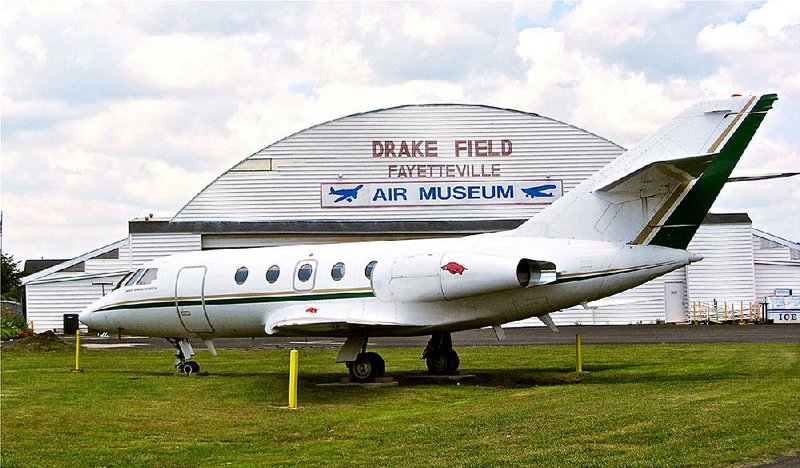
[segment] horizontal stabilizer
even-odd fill
[[[663,179],[671,179],[676,182],[685,182],[698,178],[712,162],[718,152],[696,156],[651,162],[643,166],[633,170],[611,181],[605,182],[596,190],[601,192],[624,191],[628,185],[630,190],[639,190],[643,181],[652,182],[659,182]],[[627,181],[636,182],[635,184],[626,184]]]
[[[765,180],[781,178],[792,177],[800,175],[800,172],[783,172],[781,173],[773,173],[769,174],[753,175],[730,177],[728,178],[727,182],[745,182]]]

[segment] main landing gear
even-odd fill
[[[376,378],[381,377],[385,374],[385,361],[378,353],[366,351],[368,337],[364,335],[348,337],[341,349],[337,358],[337,362],[343,362],[347,365],[352,382],[374,382]],[[429,373],[436,375],[448,375],[455,374],[459,367],[460,361],[458,355],[452,347],[451,335],[447,332],[436,332],[432,336],[423,353],[423,358],[426,362]]]
[[[347,363],[351,379],[358,382],[373,382],[378,377],[384,376],[385,372],[385,361],[378,353],[372,352],[360,352],[357,356],[355,361]]]
[[[177,350],[175,354],[176,358],[175,359],[174,366],[178,372],[184,375],[196,374],[200,373],[200,365],[195,361],[186,359],[191,357],[195,354],[189,340],[185,338],[167,338],[167,340],[175,346]]]
[[[453,374],[458,370],[460,363],[459,355],[453,350],[451,336],[449,332],[434,332],[423,353],[422,359],[425,359],[429,373],[436,375],[449,375]]]

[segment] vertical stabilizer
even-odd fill
[[[512,235],[539,237],[568,238],[657,245],[679,248],[687,246],[777,96],[773,93],[760,96],[735,96],[728,99],[701,102],[688,108],[656,133],[623,154],[530,220],[513,231]]]

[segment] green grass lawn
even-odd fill
[[[197,356],[208,376],[182,377],[171,371],[171,351],[131,350],[84,351],[81,356],[82,375],[68,372],[74,361],[73,353],[2,351],[2,466],[99,466],[344,465],[413,466],[455,465],[662,466],[731,466],[763,461],[800,450],[800,347],[796,344],[761,344],[640,345],[584,346],[584,375],[575,375],[573,346],[490,347],[459,348],[463,373],[475,373],[477,378],[459,384],[413,384],[379,388],[349,387],[316,387],[317,383],[338,382],[346,368],[334,363],[336,350],[300,350],[300,410],[287,410],[288,350],[221,350],[217,359],[202,350]],[[418,349],[386,349],[387,373],[403,380],[425,368]]]

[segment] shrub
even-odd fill
[[[30,336],[30,331],[24,319],[9,309],[3,308],[0,318],[0,338],[4,341],[19,337]]]

